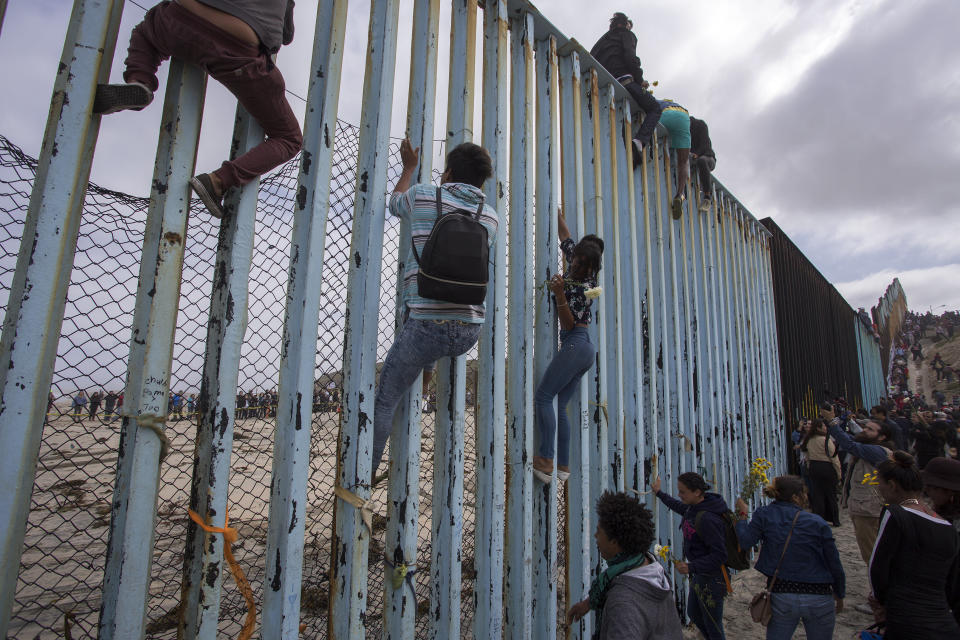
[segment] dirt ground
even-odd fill
[[[847,597],[844,602],[844,611],[838,614],[833,638],[838,639],[854,638],[856,633],[873,623],[872,616],[856,610],[854,605],[866,603],[869,588],[866,567],[860,556],[849,517],[845,510],[841,516],[842,526],[833,530],[846,576]],[[764,640],[766,628],[752,621],[748,608],[752,596],[761,589],[764,579],[763,575],[752,569],[737,574],[732,581],[734,593],[727,598],[724,608],[724,627],[727,638],[734,640]],[[704,637],[694,627],[688,627],[684,634],[685,640],[693,640]],[[797,639],[806,638],[801,623],[793,637]]]
[[[960,382],[955,377],[952,382],[948,383],[936,380],[936,374],[928,365],[933,358],[935,353],[939,352],[944,360],[955,367],[960,364],[960,335],[955,335],[954,339],[938,342],[930,338],[921,339],[924,359],[921,363],[914,363],[911,355],[908,359],[909,374],[910,378],[909,383],[911,389],[915,392],[922,392],[929,402],[933,400],[932,394],[935,389],[939,388],[944,392],[949,402],[955,395],[960,394]]]

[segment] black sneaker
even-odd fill
[[[141,110],[153,101],[153,92],[147,87],[140,83],[128,83],[126,84],[102,84],[97,86],[93,107],[93,114],[104,115],[124,110]]]
[[[632,140],[633,152],[633,164],[635,169],[641,166],[643,161],[642,156],[644,147],[644,143],[639,139],[635,138]]]
[[[218,198],[214,195],[215,191],[210,174],[200,174],[190,179],[190,184],[193,190],[205,205],[211,215],[219,219],[223,218],[224,212],[222,201],[223,197],[222,195]]]
[[[677,195],[673,200],[672,205],[672,215],[673,219],[678,220],[682,217],[683,209],[682,205],[685,198],[681,195]]]

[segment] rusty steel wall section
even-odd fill
[[[851,408],[869,408],[877,400],[876,377],[881,355],[874,340],[860,340],[857,314],[831,283],[822,275],[772,219],[766,218],[761,222],[772,234],[771,256],[784,411],[787,422],[782,426],[787,435],[800,417],[816,417],[818,403],[843,397]],[[871,380],[871,386],[865,389],[862,380]]]
[[[784,418],[808,413],[827,387],[857,404],[877,396],[876,351],[870,341],[854,341],[852,311],[771,221],[764,228],[721,183],[689,185],[683,217],[670,215],[678,166],[663,127],[640,158],[634,158],[629,135],[644,117],[630,96],[581,44],[563,34],[526,0],[486,2],[481,20],[476,2],[452,0],[451,58],[438,70],[439,0],[416,0],[412,32],[399,26],[397,0],[371,2],[362,119],[353,177],[355,208],[333,211],[329,199],[347,8],[346,0],[320,0],[305,121],[305,145],[289,200],[294,216],[288,256],[286,301],[269,493],[269,513],[257,602],[263,638],[294,637],[304,622],[306,583],[322,582],[304,568],[305,536],[322,526],[329,530],[328,578],[321,598],[325,625],[312,620],[310,632],[332,638],[556,638],[564,614],[606,566],[593,541],[596,499],[606,490],[626,490],[654,509],[660,542],[679,544],[678,519],[647,492],[654,477],[670,492],[682,471],[699,471],[732,503],[754,457],[767,457],[778,474],[785,469]],[[483,125],[480,141],[492,153],[494,176],[483,189],[501,221],[491,260],[486,319],[476,357],[477,389],[468,389],[467,357],[440,360],[435,430],[423,429],[418,381],[396,413],[390,446],[389,489],[371,482],[371,437],[381,330],[392,334],[404,316],[395,294],[406,253],[408,225],[385,226],[394,77],[410,74],[406,134],[423,149],[418,181],[437,181],[431,147],[437,112],[436,74],[447,74],[446,148],[474,139],[476,105]],[[164,121],[175,122],[159,136],[156,181],[137,299],[127,389],[130,413],[123,421],[100,629],[102,637],[143,638],[145,627],[165,416],[155,400],[168,393],[191,173],[202,108],[203,74],[174,63],[169,76]],[[211,310],[190,504],[213,526],[227,521],[238,359],[244,337],[257,188],[252,184],[229,202],[236,215],[222,224],[218,269],[233,275],[211,282]],[[574,237],[594,232],[606,240],[600,296],[588,331],[598,355],[566,410],[571,420],[571,476],[567,484],[534,482],[531,466],[535,432],[534,392],[557,349],[556,310],[542,283],[560,267],[555,219],[561,205]],[[56,343],[55,331],[40,336],[35,361],[19,358],[3,369],[4,468],[17,490],[5,507],[4,563],[17,566]],[[319,290],[327,266],[337,266],[347,286],[342,359],[323,384],[342,379],[342,405],[329,501],[334,517],[307,508],[312,472],[309,393],[316,393]],[[178,617],[183,638],[213,638],[222,627],[223,538],[188,527]],[[44,224],[59,180],[82,191],[97,130],[89,112],[93,86],[107,72],[96,55],[72,72],[87,96],[52,116],[44,150],[65,136],[59,125],[80,122],[85,126],[67,137],[75,160],[38,177],[29,228]],[[41,272],[21,259],[4,323],[3,358],[10,361],[14,340],[42,317],[50,329],[59,323],[70,267],[49,259]],[[95,22],[94,44],[108,52],[116,41],[117,6],[76,0],[80,21]],[[325,227],[330,217],[349,218],[353,243],[343,264],[325,264]],[[22,286],[39,275],[59,277],[31,316]],[[258,143],[262,132],[240,112],[234,144],[236,150]],[[24,365],[38,373],[25,398],[7,391]],[[16,582],[10,569],[3,584],[3,625],[9,620]],[[589,617],[566,632],[570,638],[590,638],[595,622]],[[400,46],[412,48],[410,69],[394,69]],[[60,217],[80,216],[76,198],[60,206]],[[84,44],[72,22],[65,51]],[[668,568],[682,605],[685,579]],[[697,211],[705,192],[714,196],[704,212]],[[52,248],[70,262],[70,247]],[[473,85],[480,56],[482,86]],[[16,410],[18,428],[5,426]],[[76,219],[63,226],[75,235]]]

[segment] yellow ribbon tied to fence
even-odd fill
[[[370,535],[373,535],[372,523],[373,509],[373,504],[371,500],[365,500],[354,493],[340,486],[336,486],[334,490],[335,495],[360,511],[362,519]]]
[[[218,533],[224,536],[224,555],[229,565],[232,574],[247,604],[248,610],[246,619],[237,640],[248,640],[252,635],[256,622],[256,605],[251,587],[242,570],[232,553],[231,545],[237,541],[239,537],[237,530],[227,526],[229,521],[229,511],[225,515],[224,527],[220,528],[211,526],[205,523],[198,514],[191,509],[188,509],[189,516],[200,528],[209,533]]]

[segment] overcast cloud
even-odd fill
[[[960,197],[957,193],[960,173],[960,45],[954,31],[960,23],[960,3],[955,0],[697,0],[683,3],[667,0],[622,4],[609,0],[593,0],[585,12],[584,3],[564,1],[536,2],[539,9],[562,31],[588,48],[606,30],[607,20],[615,10],[625,10],[634,22],[646,78],[660,82],[656,95],[677,100],[708,122],[719,162],[715,174],[758,218],[772,216],[854,307],[874,305],[893,277],[901,277],[911,308],[960,307]],[[6,89],[0,131],[33,156],[38,153],[70,6],[68,0],[35,0],[9,3],[0,41],[0,79]],[[104,118],[91,179],[103,186],[143,195],[152,175],[160,103],[140,113],[127,112]],[[342,119],[356,123],[360,117],[369,2],[354,2],[349,11],[340,111]],[[218,165],[229,144],[235,102],[216,82],[210,82],[197,168],[205,171]],[[298,0],[296,41],[281,51],[279,63],[291,92],[305,96],[317,2]],[[395,135],[401,135],[404,127],[412,1],[402,1],[393,121]],[[143,10],[127,1],[112,76],[119,80],[129,31],[143,17]],[[444,3],[441,25],[441,61],[448,55],[449,7]],[[444,113],[446,92],[445,63],[440,63],[438,114]],[[302,115],[305,104],[291,97],[295,112]]]

